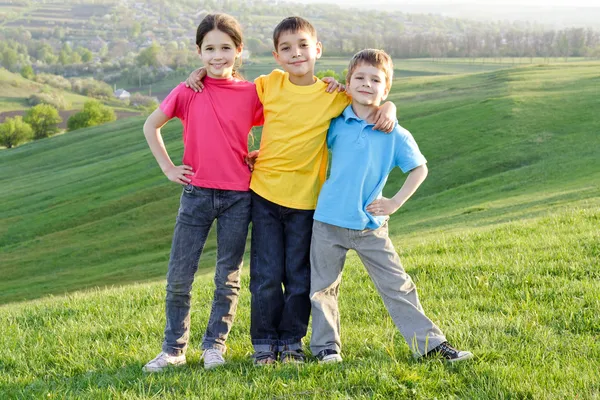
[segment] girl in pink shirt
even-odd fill
[[[217,220],[217,260],[215,272],[215,289],[210,316],[202,343],[204,364],[207,369],[224,364],[225,342],[234,319],[240,285],[240,273],[250,219],[251,197],[249,190],[250,171],[245,161],[248,155],[248,135],[252,127],[263,124],[263,110],[253,83],[241,80],[235,69],[243,47],[241,27],[233,17],[225,14],[213,14],[205,17],[198,26],[196,41],[198,52],[207,71],[203,92],[195,92],[186,88],[184,83],[178,85],[148,118],[144,126],[144,134],[152,152],[165,175],[172,181],[184,186],[175,227],[167,276],[166,299],[166,324],[162,352],[143,367],[146,372],[162,371],[166,367],[184,365],[189,336],[191,290],[200,255],[213,222]],[[169,119],[178,117],[183,125],[184,148],[183,165],[174,165],[167,152],[159,130]]]

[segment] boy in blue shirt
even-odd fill
[[[426,160],[409,132],[397,125],[390,135],[373,129],[374,119],[381,101],[385,99],[390,90],[393,71],[391,57],[381,50],[367,49],[356,54],[350,62],[347,77],[347,90],[352,98],[352,104],[345,109],[342,115],[332,121],[327,136],[327,144],[333,154],[330,174],[321,191],[315,213],[310,254],[311,272],[312,331],[311,350],[320,362],[341,362],[340,319],[337,300],[342,270],[348,249],[356,251],[376,286],[393,321],[417,357],[438,355],[451,363],[472,358],[471,352],[457,350],[450,345],[441,331],[423,312],[414,283],[404,270],[388,234],[387,219],[410,198],[427,176]],[[382,191],[391,170],[397,166],[409,174],[403,186],[392,199],[382,198]]]

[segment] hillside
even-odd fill
[[[600,171],[597,167],[599,120],[594,116],[600,105],[598,63],[575,63],[568,66],[528,67],[467,75],[410,78],[397,81],[389,98],[398,104],[401,124],[413,132],[429,162],[430,175],[413,200],[400,212],[391,225],[394,232],[416,234],[430,229],[443,230],[466,226],[484,225],[546,213],[553,208],[596,199],[599,193]],[[180,189],[164,178],[147,148],[141,132],[142,118],[133,118],[32,143],[0,153],[2,168],[0,202],[0,263],[4,278],[0,284],[0,302],[26,299],[98,285],[117,284],[161,278],[164,274]],[[175,120],[165,127],[164,136],[174,160],[181,157],[180,126]],[[387,191],[395,190],[402,176],[394,172]],[[210,243],[208,253],[200,263],[204,268],[213,264]]]
[[[214,238],[208,242],[194,289],[192,335],[187,368],[163,375],[144,376],[140,369],[159,349],[164,322],[164,276],[180,188],[163,178],[143,139],[139,117],[34,142],[0,153],[0,275],[0,321],[0,344],[5,350],[0,362],[0,393],[9,398],[335,398],[495,398],[598,398],[600,391],[596,373],[599,369],[600,249],[600,173],[597,162],[599,154],[600,63],[582,63],[534,66],[463,75],[447,75],[398,79],[389,98],[398,104],[400,123],[414,134],[429,162],[430,176],[417,194],[390,222],[390,232],[407,270],[417,282],[424,307],[454,343],[475,353],[474,362],[449,368],[436,361],[422,363],[411,360],[408,349],[388,317],[356,255],[350,254],[341,291],[342,330],[345,362],[338,366],[305,365],[255,369],[249,360],[249,296],[245,274],[237,322],[229,340],[229,367],[214,373],[201,370],[199,344],[207,316],[212,287],[210,268],[214,263]],[[163,131],[172,158],[181,158],[180,123],[171,121]],[[390,193],[400,186],[403,176],[394,172],[385,191]],[[91,291],[70,292],[101,286]]]
[[[68,118],[75,113],[83,108],[83,104],[87,101],[94,99],[68,91],[55,88],[45,87],[45,85],[24,78],[20,75],[6,70],[0,67],[0,123],[4,122],[6,118],[18,115],[24,115],[31,106],[28,102],[30,96],[46,90],[63,98],[71,104],[71,108],[67,110],[58,110],[63,121],[60,125],[61,129],[66,129]],[[115,99],[110,99],[103,102],[114,109],[117,118],[125,118],[140,114],[139,111]]]

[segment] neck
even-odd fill
[[[352,104],[352,108],[357,117],[361,118],[368,123],[373,124],[377,121],[374,120],[379,108],[375,105],[365,105],[354,102]]]
[[[311,72],[306,74],[302,76],[297,76],[289,74],[289,79],[292,84],[299,86],[309,86],[315,83],[314,77],[312,71]]]

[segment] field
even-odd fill
[[[414,198],[391,219],[390,233],[407,270],[417,283],[424,308],[454,343],[475,353],[475,361],[450,368],[438,361],[421,362],[413,360],[354,253],[348,259],[341,291],[342,332],[344,363],[336,366],[309,365],[254,369],[250,363],[248,275],[245,275],[237,322],[229,340],[228,367],[208,373],[201,368],[199,344],[209,312],[215,251],[214,239],[208,242],[194,288],[192,333],[188,367],[161,375],[144,376],[140,367],[158,352],[164,323],[164,277],[180,189],[164,179],[143,140],[140,117],[37,141],[0,154],[0,205],[0,321],[0,343],[5,350],[0,362],[0,392],[8,398],[334,398],[379,398],[600,399],[597,373],[600,368],[600,267],[600,169],[596,166],[599,154],[600,63],[574,62],[566,64],[532,65],[462,74],[445,74],[396,79],[389,99],[397,103],[400,123],[413,133],[429,162],[430,176]],[[162,130],[173,160],[181,158],[180,123],[171,122]],[[395,170],[385,192],[391,194],[400,187],[403,177]]]

